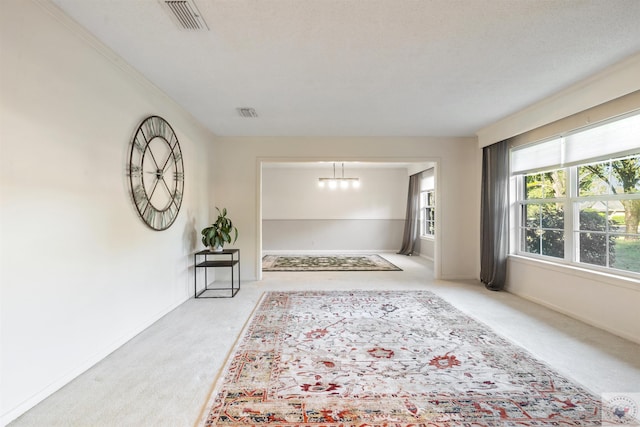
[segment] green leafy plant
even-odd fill
[[[238,234],[238,230],[227,216],[227,212],[226,208],[220,209],[216,207],[218,213],[218,217],[215,222],[201,231],[202,237],[202,242],[205,246],[213,248],[222,248],[225,243],[233,243],[237,240]]]

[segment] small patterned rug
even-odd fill
[[[359,426],[396,427],[424,426],[437,427],[468,426],[484,427],[531,426],[601,426],[601,403],[597,397],[555,372],[522,349],[492,332],[488,327],[470,318],[440,298],[427,291],[364,291],[310,292],[269,292],[264,295],[230,357],[203,415],[202,424],[208,426],[274,426],[345,427]]]
[[[379,255],[371,254],[358,254],[356,255],[326,255],[322,256],[312,255],[264,255],[262,262],[262,270],[265,271],[371,271],[402,271],[401,269]]]

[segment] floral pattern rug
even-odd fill
[[[262,262],[262,270],[265,271],[400,271],[402,270],[379,255],[371,254],[365,254],[363,255],[325,255],[321,256],[315,255],[264,255]]]
[[[504,339],[428,291],[340,291],[335,292],[269,292],[264,295],[237,344],[212,394],[202,421],[206,426],[387,426],[392,427],[427,426],[601,426],[601,404],[597,397],[552,370],[519,347]]]

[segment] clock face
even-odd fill
[[[169,123],[159,116],[150,116],[141,123],[136,132],[130,145],[127,173],[133,202],[141,219],[151,228],[155,230],[164,230],[170,227],[176,219],[182,202],[184,187],[184,175],[182,155],[179,143],[175,133]]]

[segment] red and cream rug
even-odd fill
[[[264,295],[237,344],[212,394],[202,421],[205,426],[389,426],[398,427],[421,426],[593,426],[601,424],[601,404],[597,397],[552,370],[519,347],[495,334],[487,327],[462,313],[440,298],[427,291],[342,291],[338,292],[271,292]]]

